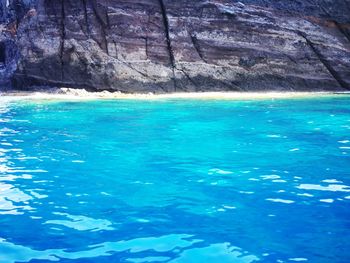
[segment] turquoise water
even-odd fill
[[[249,101],[218,101],[184,100],[135,101],[129,100],[105,101],[10,101],[0,97],[0,262],[124,262],[138,263],[145,262],[237,262],[241,263],[260,262],[350,262],[350,96],[329,98]]]

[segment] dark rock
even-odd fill
[[[0,19],[1,25],[0,48],[0,80],[2,84],[11,81],[16,88],[27,88],[32,85],[77,87],[92,90],[116,90],[128,92],[218,91],[306,90],[350,90],[350,5],[348,0],[242,0],[238,1],[226,0],[87,0],[14,0],[0,0]]]

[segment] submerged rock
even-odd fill
[[[0,40],[0,79],[2,83],[11,82],[15,88],[24,89],[33,86],[59,86],[112,91],[154,93],[193,91],[226,91],[297,90],[301,91],[320,90],[350,90],[350,3],[346,0],[288,0],[284,1],[264,0],[176,0],[78,0],[74,1],[32,0],[0,0],[1,35]]]

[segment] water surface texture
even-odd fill
[[[259,262],[350,262],[350,97],[344,96],[329,98],[249,101],[162,100],[147,101],[127,100],[102,101],[11,101],[0,98],[0,263],[25,262],[129,262],[133,263],[152,262],[217,263],[234,262],[242,263]]]

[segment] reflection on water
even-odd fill
[[[6,184],[0,183],[0,194],[1,192],[0,201],[0,214],[23,214],[23,210],[29,210],[34,209],[28,205],[29,203],[28,201],[32,199],[32,197],[26,194],[25,193],[9,184]]]
[[[310,105],[304,101],[219,102],[179,101],[140,102],[132,101],[51,102],[5,102],[0,105],[0,263],[18,262],[71,260],[78,262],[222,262],[345,262],[350,256],[347,246],[349,233],[350,174],[348,116],[339,109],[350,107],[346,100],[324,99]],[[335,114],[324,114],[325,109],[330,110],[338,108]]]
[[[258,260],[257,256],[250,255],[239,248],[231,246],[229,243],[217,244],[213,244],[207,247],[200,247],[193,248],[195,245],[200,246],[201,240],[192,239],[192,235],[166,235],[168,236],[141,238],[130,240],[114,242],[107,242],[99,244],[91,245],[87,250],[74,252],[69,252],[59,249],[52,249],[41,251],[35,250],[8,242],[5,240],[0,240],[0,249],[4,256],[0,259],[7,263],[22,262],[27,262],[31,260],[43,260],[56,261],[60,258],[67,259],[83,259],[94,258],[111,255],[117,252],[126,252],[128,257],[131,257],[126,261],[135,262],[196,262],[198,255],[205,258],[211,262],[210,260],[217,262],[236,262],[249,263]],[[162,257],[162,253],[166,253],[179,254],[172,261],[170,257]],[[145,258],[137,258],[139,254],[148,251],[149,256]]]
[[[242,252],[242,249],[232,246],[228,243],[221,244],[213,244],[207,247],[201,248],[195,248],[184,251],[180,256],[180,257],[169,262],[195,262],[198,260],[198,256],[205,258],[209,262],[227,262],[248,263],[253,262],[259,260],[259,258],[253,255],[250,255],[246,253]]]
[[[266,200],[268,201],[287,204],[291,204],[295,202],[296,201],[283,199],[275,198],[267,198]]]
[[[330,184],[325,186],[321,185],[313,184],[302,184],[297,187],[297,188],[307,190],[315,190],[322,191],[341,192],[350,192],[350,187],[346,185],[336,184]]]
[[[55,215],[63,216],[69,220],[49,220],[44,223],[46,224],[61,225],[70,228],[72,228],[79,231],[95,231],[110,230],[114,230],[114,228],[110,226],[113,224],[110,221],[101,219],[95,219],[84,216],[75,216],[64,213],[60,213],[56,212]]]

